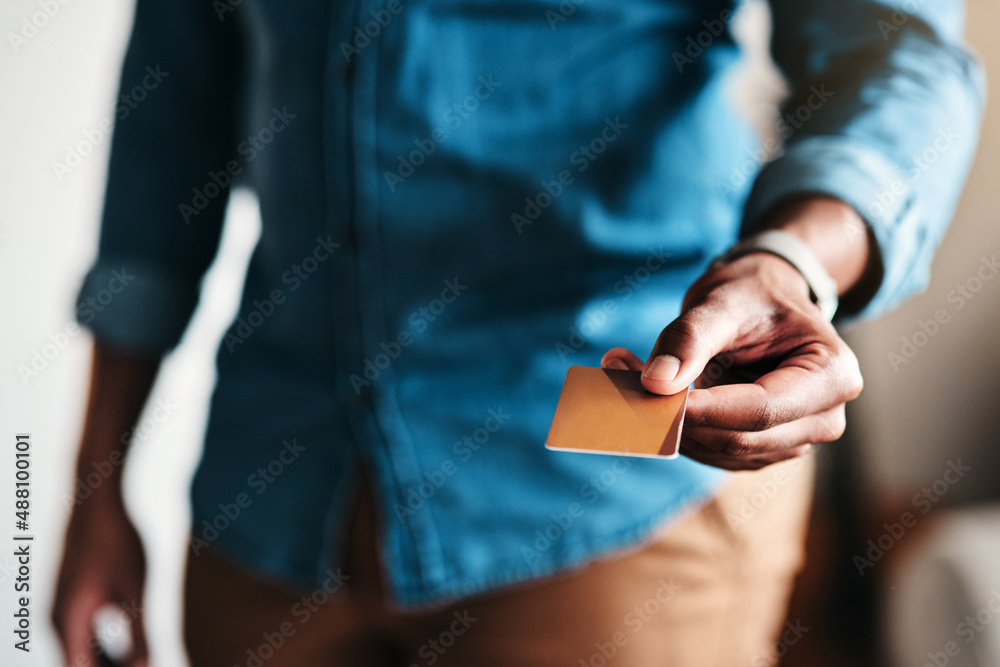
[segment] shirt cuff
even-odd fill
[[[197,304],[199,288],[198,283],[165,267],[131,259],[101,260],[86,274],[77,300],[76,319],[83,326],[91,330],[96,338],[111,345],[141,352],[163,354],[176,346],[184,332]]]
[[[929,278],[929,267],[934,248],[923,224],[914,194],[903,172],[878,152],[856,141],[841,137],[815,137],[800,141],[787,148],[783,155],[767,165],[758,175],[745,207],[741,238],[749,236],[759,230],[763,217],[780,201],[788,197],[812,193],[836,197],[853,207],[863,218],[872,231],[877,245],[872,251],[880,253],[883,273],[877,292],[859,312],[836,317],[838,323],[870,318],[897,305],[908,296],[925,288]],[[864,241],[860,232],[856,240]]]

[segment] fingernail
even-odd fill
[[[673,356],[669,355],[659,355],[653,359],[643,373],[643,376],[649,379],[664,382],[673,380],[676,376],[680,367],[680,360]]]
[[[608,369],[623,370],[629,370],[628,365],[622,360],[618,358],[612,358],[604,362],[604,368]]]

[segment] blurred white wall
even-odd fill
[[[0,10],[0,84],[4,93],[0,107],[0,272],[4,318],[0,330],[0,512],[8,519],[0,533],[0,614],[4,620],[4,640],[0,644],[0,665],[50,667],[63,664],[48,619],[68,509],[89,364],[89,337],[85,332],[71,337],[60,335],[73,317],[77,288],[95,254],[109,143],[99,130],[103,121],[112,118],[120,66],[131,22],[132,2],[111,0],[99,3],[67,2],[47,21],[37,0],[5,0]],[[234,199],[218,260],[206,282],[201,304],[183,343],[166,362],[150,402],[175,406],[163,422],[143,417],[143,437],[134,446],[126,480],[127,502],[148,548],[150,580],[146,603],[152,651],[159,665],[185,665],[180,643],[179,585],[189,520],[186,488],[200,448],[210,391],[214,382],[214,352],[221,333],[235,313],[246,260],[260,230],[255,201],[243,192]],[[13,610],[13,439],[21,431],[33,435],[31,532],[34,536],[32,572],[32,650],[29,656],[13,649],[8,628]],[[69,173],[56,174],[53,162],[67,164],[67,151],[86,152],[90,142],[96,145]],[[38,374],[22,378],[18,367],[31,368],[36,350]],[[8,33],[32,36],[12,46]],[[24,28],[24,21],[43,25],[35,31]]]

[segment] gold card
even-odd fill
[[[552,450],[661,458],[674,458],[678,456],[684,415],[689,389],[670,396],[652,394],[641,386],[641,371],[617,370],[573,366],[568,370],[545,446]]]

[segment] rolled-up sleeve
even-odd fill
[[[196,306],[202,277],[216,254],[232,174],[237,132],[237,109],[241,88],[243,46],[236,16],[215,14],[212,3],[193,0],[138,0],[133,30],[123,64],[97,258],[82,282],[75,317],[99,339],[118,346],[153,353],[163,353],[178,343]]]
[[[931,259],[952,216],[976,146],[985,100],[985,83],[980,63],[963,41],[964,8],[960,0],[909,0],[893,3],[870,0],[771,0],[773,23],[772,55],[788,80],[791,93],[782,110],[780,127],[787,144],[782,155],[767,165],[757,177],[746,206],[741,234],[746,237],[758,229],[764,216],[782,199],[808,193],[827,194],[847,202],[861,214],[874,234],[883,269],[879,289],[859,313],[838,313],[839,321],[870,317],[890,309],[928,284]]]

